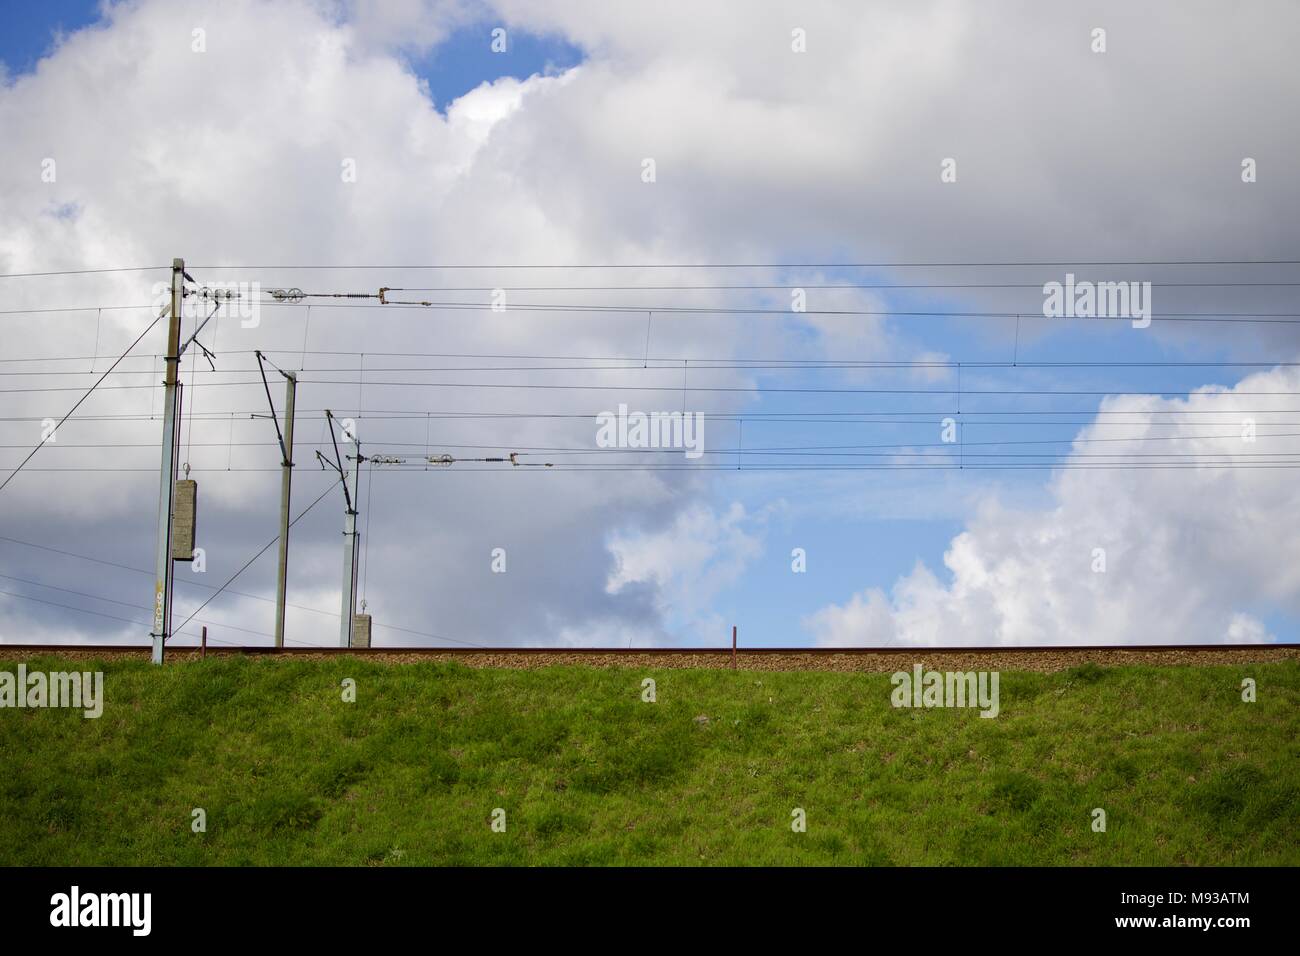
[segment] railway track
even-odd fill
[[[1300,660],[1300,643],[1234,645],[1024,646],[838,648],[750,648],[733,651],[729,648],[460,648],[338,648],[208,647],[206,654],[220,657],[238,655],[305,660],[326,660],[346,655],[382,663],[459,662],[469,666],[529,669],[551,666],[738,669],[759,671],[806,670],[893,672],[922,661],[930,669],[961,670],[1055,671],[1090,663],[1100,666],[1140,665],[1155,666],[1217,666]],[[149,647],[138,645],[0,644],[0,660],[17,660],[48,654],[75,659],[111,657],[149,659]],[[196,647],[175,647],[167,650],[168,663],[196,660],[202,652]]]

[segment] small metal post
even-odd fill
[[[732,668],[733,670],[737,669],[737,627],[733,624],[732,643]]]
[[[202,627],[201,634],[201,659],[206,659],[207,639],[207,627],[206,625]]]

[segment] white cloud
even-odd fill
[[[1116,395],[1103,402],[1099,411],[1112,416],[1082,429],[1067,462],[1078,469],[1061,470],[1050,481],[1051,503],[1043,509],[1012,509],[990,498],[944,553],[944,564],[951,578],[946,584],[924,565],[898,580],[889,595],[874,587],[806,617],[805,626],[819,644],[1175,643],[1269,640],[1266,627],[1245,609],[1271,606],[1291,615],[1300,612],[1300,540],[1277,532],[1280,521],[1300,508],[1300,489],[1286,468],[1240,466],[1291,460],[1296,439],[1276,436],[1293,430],[1271,422],[1289,419],[1288,413],[1258,415],[1259,393],[1295,392],[1300,386],[1300,372],[1278,368],[1246,377],[1235,389],[1205,388],[1184,399]],[[1203,461],[1234,455],[1233,468],[1103,469],[1113,453],[1153,465],[1195,454]],[[1258,439],[1251,445],[1241,439],[1243,418],[1257,418]],[[1089,444],[1089,440],[1133,436],[1133,442]],[[1099,568],[1097,549],[1104,549],[1104,573]],[[1099,423],[1125,421],[1124,427]]]
[[[395,49],[417,53],[425,53],[446,39],[455,28],[469,23],[484,10],[483,5],[473,0],[332,0],[321,5],[351,30],[359,46],[383,51]]]
[[[718,616],[706,614],[715,595],[738,580],[747,566],[763,552],[763,537],[768,513],[748,514],[741,504],[735,501],[721,514],[704,504],[694,504],[679,512],[670,526],[658,531],[636,533],[618,532],[610,536],[609,548],[616,562],[606,581],[606,592],[615,595],[635,585],[649,585],[660,614],[684,620],[691,631],[720,633],[723,624]]]

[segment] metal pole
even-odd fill
[[[292,481],[296,378],[291,373],[284,373],[286,380],[286,401],[283,458],[282,463],[282,482],[276,615],[275,644],[277,648],[284,648],[287,583],[287,570],[289,535],[291,486]]]
[[[355,618],[360,566],[360,536],[359,509],[360,471],[364,458],[361,452],[359,442],[356,442],[356,459],[353,479],[354,499],[354,531],[352,539],[352,575],[351,582],[352,604],[352,613],[349,620],[349,647],[353,646],[355,637]]]
[[[171,511],[175,512],[175,485],[179,471],[179,464],[181,460],[181,444],[185,386],[178,374],[175,392],[174,409],[172,472],[172,488]],[[168,518],[168,554],[164,630],[165,640],[171,637],[173,625],[175,574],[175,555],[173,551],[173,540],[175,533],[171,516]],[[183,346],[177,350],[178,360],[183,351]]]
[[[360,444],[355,442],[356,459],[355,468],[349,495],[345,495],[351,502],[345,514],[344,545],[344,558],[340,636],[340,647],[351,647],[353,620],[355,609],[355,590],[357,574],[357,526],[356,494],[359,484],[359,474],[361,459]],[[349,481],[345,470],[343,479],[346,486]]]
[[[203,626],[201,636],[201,659],[206,659],[207,641],[207,626]]]
[[[152,662],[160,665],[163,661],[165,640],[170,619],[170,587],[172,570],[171,547],[171,527],[176,465],[176,402],[182,305],[184,285],[184,259],[173,259],[170,315],[167,350],[165,357],[165,395],[156,551],[156,570],[152,640]]]
[[[736,669],[737,665],[736,655],[737,641],[737,627],[733,624],[732,643],[732,670]]]
[[[349,622],[349,647],[353,646],[355,637],[355,618],[360,564],[359,557],[360,553],[359,508],[360,467],[363,461],[359,441],[355,445],[356,455],[353,479],[353,529],[351,551],[351,591]]]

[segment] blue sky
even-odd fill
[[[771,523],[765,557],[718,600],[718,613],[748,623],[744,637],[754,644],[788,645],[792,635],[803,636],[802,620],[809,612],[869,585],[888,589],[920,561],[946,583],[952,579],[943,563],[944,552],[965,523],[961,517],[922,517],[911,514],[852,521],[833,514],[809,515],[805,498],[797,520],[779,516]],[[993,305],[988,298],[892,293],[887,308],[903,311],[1025,310],[1017,349],[1011,318],[1000,335],[975,319],[918,318],[906,328],[919,330],[921,345],[942,350],[962,362],[1078,362],[1123,360],[1131,363],[1241,360],[1224,334],[1189,345],[1117,322],[1104,329],[1086,321],[1047,323],[1029,314],[1042,297],[1037,291],[1018,292],[1014,304]],[[852,442],[925,445],[939,442],[937,419],[956,412],[955,396],[901,396],[859,402],[813,396],[796,404],[788,396],[766,397],[756,404],[815,412],[867,407],[874,411],[933,410],[933,418],[898,426],[864,425],[855,439],[846,429],[751,421],[744,428],[744,444],[749,447]],[[1176,397],[1212,381],[1230,387],[1244,377],[1239,369],[1184,367],[1138,369],[967,369],[961,379],[968,389],[1017,389],[1048,388],[1123,392],[1141,389]],[[1049,470],[925,473],[847,472],[842,481],[859,483],[866,498],[877,494],[884,500],[995,495],[1012,506],[1045,502]],[[1064,457],[1081,426],[1098,410],[1099,396],[1042,396],[1029,402],[1008,397],[966,395],[961,406],[968,412],[1018,407],[1061,411],[1042,420],[1069,424],[1018,425],[980,424],[981,417],[969,418],[958,427],[964,442],[1059,440],[1053,445],[972,447],[972,451],[1055,453]],[[755,513],[783,492],[780,480],[721,480],[716,490],[718,508],[737,498]],[[760,384],[788,387],[837,387],[823,375],[783,375]],[[1195,310],[1185,293],[1155,289],[1156,310]],[[791,574],[791,548],[807,550],[810,574]],[[1284,634],[1292,628],[1285,616],[1271,611],[1261,617]],[[896,374],[874,384],[908,387]],[[785,486],[790,502],[800,504],[799,489]],[[831,277],[830,281],[864,281],[860,275]],[[734,432],[713,441],[734,445]],[[808,476],[810,489],[820,484],[816,475]],[[1006,422],[1008,418],[982,415],[982,419]],[[1253,359],[1266,352],[1255,347]]]
[[[32,71],[38,59],[50,52],[57,34],[73,32],[99,20],[98,4],[92,0],[44,0],[36,4],[24,0],[4,0],[3,7],[4,30],[0,30],[0,57],[10,74],[19,74]]]
[[[505,77],[525,79],[534,74],[552,75],[578,65],[583,57],[580,49],[555,36],[537,36],[520,29],[508,28],[505,51],[497,53],[491,49],[491,32],[497,24],[485,21],[460,28],[428,53],[411,58],[412,69],[428,83],[431,97],[439,110],[444,112],[449,103],[482,83]]]

